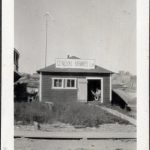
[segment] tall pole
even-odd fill
[[[48,19],[49,13],[47,12],[45,13],[46,21],[46,41],[45,45],[46,43],[45,48],[45,68],[47,64],[47,39],[48,25]]]

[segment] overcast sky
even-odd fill
[[[112,71],[117,72],[120,70],[130,71],[132,74],[136,74],[136,0],[15,0],[15,48],[20,52],[19,69],[20,72],[33,73],[37,70],[44,67],[45,49],[45,19],[44,14],[49,11],[51,15],[48,20],[48,43],[47,66],[55,62],[55,58],[66,58],[68,54],[73,55],[79,57],[83,59],[96,59],[96,64]]]

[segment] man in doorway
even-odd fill
[[[101,97],[101,90],[97,88],[96,87],[96,92],[95,92],[91,90],[92,94],[94,95],[94,99],[97,101],[99,101]]]

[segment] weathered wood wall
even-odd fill
[[[64,77],[73,78],[86,78],[86,76],[83,77],[79,76],[56,76],[47,74],[43,74],[42,77],[42,101],[53,101],[51,102],[60,101],[77,101],[77,98],[78,86],[77,84],[77,89],[52,89],[52,80],[53,76],[55,78],[57,77],[60,78],[58,77],[62,78],[60,77],[66,78]],[[103,77],[103,89],[104,87],[103,91],[104,103],[109,103],[110,101],[110,79],[109,75],[105,76],[97,76],[99,77]]]

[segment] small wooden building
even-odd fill
[[[96,65],[95,64],[93,60],[84,60],[78,59],[75,57],[70,57],[67,59],[57,59],[55,64],[53,64],[37,71],[40,75],[40,79],[39,100],[42,101],[50,101],[55,102],[56,100],[59,101],[63,100],[64,101],[76,101],[85,102],[92,101],[94,100],[93,96],[92,91],[96,91],[96,89],[100,89],[101,93],[100,98],[100,102],[103,103],[109,103],[112,98],[112,94],[111,75],[113,72]]]

